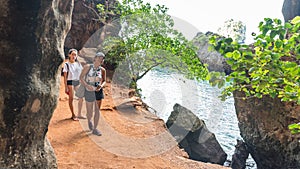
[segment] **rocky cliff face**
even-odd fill
[[[63,44],[68,31],[71,25],[71,17],[73,6],[73,0],[31,0],[25,1],[8,0],[0,2],[0,107],[0,168],[57,168],[54,153],[46,137],[47,130],[50,119],[57,103],[58,91],[59,86],[58,79],[58,68],[63,60]]]
[[[267,96],[263,97],[262,99],[254,98],[243,100],[244,94],[236,92],[235,95],[235,104],[237,116],[238,118],[240,131],[250,153],[256,162],[259,169],[273,169],[278,168],[282,169],[289,168],[293,169],[300,168],[300,135],[292,135],[288,128],[288,124],[297,123],[300,121],[300,106],[294,103],[282,102],[278,99],[273,99]]]
[[[298,135],[292,135],[288,127],[289,124],[300,122],[300,106],[294,103],[282,102],[278,99],[273,99],[265,95],[262,99],[252,98],[244,100],[240,98],[244,97],[242,93],[238,92],[234,93],[235,99],[235,104],[237,116],[238,118],[240,131],[250,153],[256,162],[259,169],[289,168],[293,169],[300,168],[300,142],[299,144],[300,136]],[[300,0],[285,0],[282,9],[285,21],[289,20],[300,14]]]
[[[67,50],[71,48],[75,48],[79,50],[84,47],[95,48],[103,40],[107,33],[105,31],[104,27],[108,26],[113,20],[117,16],[112,12],[115,6],[118,1],[114,0],[107,1],[105,0],[74,0],[74,10],[72,18],[72,25],[70,30],[66,38],[65,43],[65,47]],[[107,10],[106,16],[99,14],[96,7],[97,4],[102,4]],[[93,37],[91,36],[95,34],[99,35]],[[91,37],[94,38],[92,41]],[[87,45],[87,41],[89,41]],[[101,35],[102,32],[102,37]]]
[[[296,16],[300,16],[300,1],[298,0],[284,0],[283,6],[282,9],[283,17],[284,15],[284,20],[287,21],[292,19]]]

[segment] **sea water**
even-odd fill
[[[221,101],[219,98],[222,90],[217,87],[213,87],[206,81],[199,81],[186,79],[183,75],[168,72],[161,69],[157,69],[149,72],[141,79],[138,82],[138,88],[141,88],[142,99],[145,103],[155,110],[154,113],[166,122],[172,111],[174,104],[178,103],[192,111],[197,116],[204,121],[208,129],[215,134],[216,138],[227,155],[228,155],[227,159],[231,161],[232,156],[234,152],[237,138],[242,140],[238,126],[238,122],[235,111],[234,103],[234,99],[231,97],[225,101]],[[246,168],[256,168],[253,160],[250,156],[246,163],[250,166]]]

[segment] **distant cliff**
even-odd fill
[[[211,71],[224,72],[227,74],[228,74],[232,71],[231,70],[229,66],[226,62],[224,57],[219,53],[216,51],[210,51],[209,49],[210,45],[208,41],[209,41],[209,36],[213,34],[212,32],[203,33],[199,32],[193,39],[193,43],[198,49],[197,54],[203,64],[208,64],[208,70]]]

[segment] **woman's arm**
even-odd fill
[[[80,78],[80,81],[83,86],[89,91],[94,91],[95,89],[95,87],[90,85],[86,82],[85,78],[90,69],[90,65],[88,64],[87,64],[84,66],[79,78]]]
[[[105,86],[106,82],[106,71],[102,66],[101,68],[101,72],[102,76],[101,81],[101,88],[103,88]]]
[[[69,94],[68,93],[67,80],[67,72],[65,72],[63,73],[64,81],[65,89],[65,93]]]
[[[64,71],[67,69],[68,69],[67,63],[64,63],[63,72],[64,81],[65,89],[65,93],[69,94],[68,93],[67,81],[68,71],[70,70]]]
[[[80,77],[80,80],[81,84],[85,86],[86,88],[88,85],[85,80],[85,76],[86,76],[89,70],[90,66],[88,64],[84,66],[82,70],[79,79]]]

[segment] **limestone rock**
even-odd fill
[[[99,42],[103,41],[103,36],[102,38],[100,34],[104,32],[104,36],[109,33],[105,32],[104,26],[109,27],[110,23],[115,16],[111,12],[105,17],[108,17],[105,21],[104,16],[100,16],[96,13],[98,13],[96,6],[97,4],[101,4],[105,6],[108,10],[112,10],[115,8],[115,4],[119,1],[113,0],[108,1],[98,0],[74,0],[74,9],[72,17],[72,25],[70,30],[66,38],[65,43],[65,51],[71,48],[75,48],[80,50],[84,47],[95,48],[99,43]],[[92,37],[95,33],[100,35]],[[104,17],[100,19],[99,17]],[[91,37],[94,38],[95,39],[91,39]]]
[[[300,122],[300,106],[292,102],[282,102],[277,98],[274,99],[266,96],[260,99],[256,98],[241,99],[246,96],[240,92],[234,92],[235,106],[242,138],[246,144],[249,152],[257,164],[258,169],[290,168],[300,168],[300,152],[299,154],[300,146],[300,135],[292,135],[288,127],[289,124]]]
[[[0,168],[14,168],[18,169],[37,168],[57,168],[55,156],[52,148],[46,138],[49,122],[53,112],[57,105],[59,84],[59,67],[63,61],[63,46],[64,40],[71,25],[71,16],[73,8],[73,0],[35,0],[23,1],[8,0],[0,2],[0,107]]]
[[[223,165],[228,155],[225,153],[216,139],[214,134],[209,131],[206,126],[203,120],[201,120],[189,110],[179,104],[175,104],[172,113],[168,119],[166,124],[170,132],[175,138],[179,144],[188,154],[190,158],[196,160],[205,162],[209,162]]]
[[[235,145],[235,149],[234,153],[232,157],[232,161],[230,166],[231,166],[232,169],[245,169],[246,167],[246,161],[249,155],[249,152],[248,152],[246,144],[241,140],[237,140],[237,144]]]
[[[208,69],[209,71],[224,72],[227,74],[231,73],[231,69],[229,65],[227,64],[225,59],[221,54],[216,51],[209,51],[209,47],[210,45],[208,41],[209,41],[209,35],[213,33],[209,32],[206,33],[206,34],[199,32],[193,40],[193,42],[198,48],[197,54],[203,64],[208,64]]]

